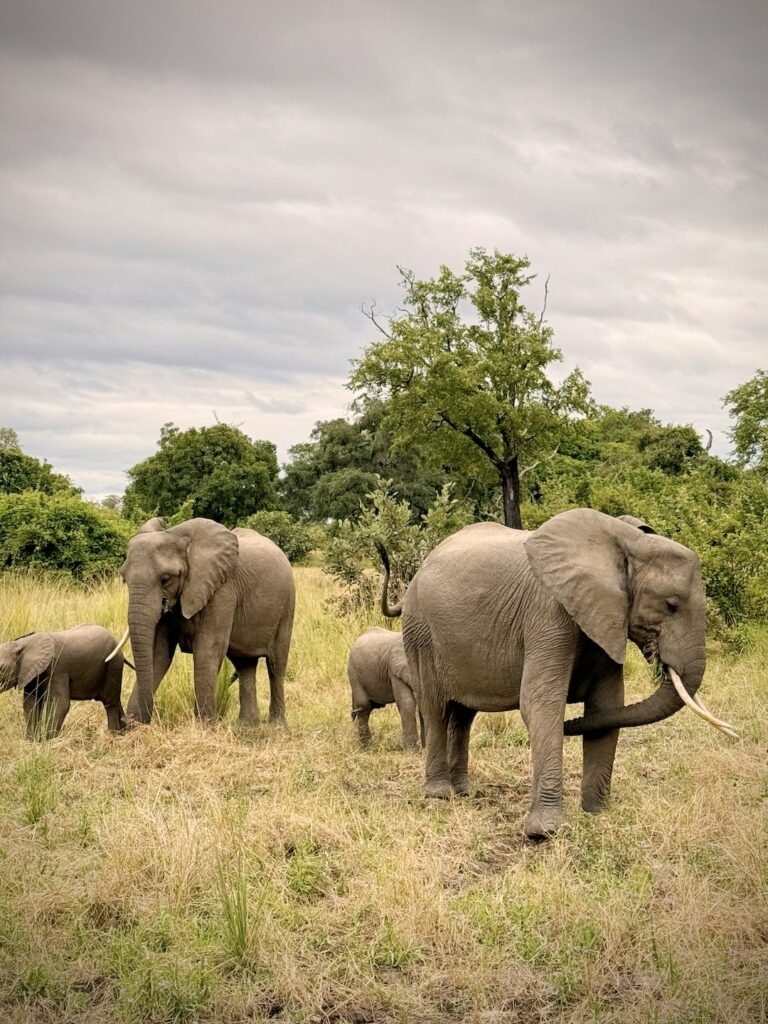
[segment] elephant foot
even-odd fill
[[[274,715],[270,713],[268,718],[268,722],[270,725],[277,726],[285,728],[287,725],[285,714]]]
[[[540,840],[551,838],[565,823],[565,818],[560,808],[543,808],[541,809],[532,809],[527,816],[524,827],[525,834],[529,839]]]
[[[582,808],[586,813],[595,814],[603,812],[606,808],[608,800],[608,796],[591,793],[586,793],[582,795]]]
[[[455,796],[460,797],[469,797],[471,794],[469,780],[467,776],[462,778],[454,779],[452,781],[452,786]]]
[[[438,780],[440,779],[427,782],[424,787],[424,795],[427,798],[442,799],[446,800],[452,799],[454,795],[454,791],[451,783],[446,780]]]
[[[238,715],[238,722],[239,726],[247,728],[257,728],[261,723],[260,716],[258,715]]]

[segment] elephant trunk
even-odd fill
[[[148,724],[152,718],[154,691],[154,672],[153,657],[156,628],[161,612],[160,603],[155,610],[151,596],[130,591],[128,618],[132,649],[136,667],[136,680],[134,690],[129,702],[129,713],[143,724]]]
[[[621,728],[637,727],[654,723],[667,718],[683,707],[684,702],[672,681],[667,665],[664,665],[664,673],[659,687],[649,697],[630,705],[593,714],[588,717],[581,717],[569,720],[564,723],[564,735],[582,735]],[[703,657],[687,666],[683,673],[681,683],[688,695],[693,698],[701,683],[704,673],[705,661]]]

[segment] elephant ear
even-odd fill
[[[166,528],[166,524],[164,519],[160,517],[154,517],[146,522],[136,533],[139,534],[164,531]]]
[[[190,619],[204,608],[214,593],[226,580],[237,564],[239,553],[238,536],[222,525],[206,518],[194,518],[171,528],[167,532],[186,539],[188,568],[181,594],[181,609],[184,617]]]
[[[525,551],[534,574],[545,590],[561,604],[585,634],[601,647],[614,662],[624,664],[628,631],[629,607],[626,554],[618,536],[623,528],[616,527],[614,518],[591,509],[575,509],[554,516],[525,540]]]
[[[620,522],[621,521],[635,527],[644,533],[649,534],[656,535],[657,532],[648,524],[642,520],[630,515],[623,515],[616,517]]]
[[[18,641],[20,649],[20,660],[17,684],[18,688],[23,688],[34,680],[48,669],[53,661],[55,650],[54,638],[51,633],[38,632],[30,635]]]

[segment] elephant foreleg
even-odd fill
[[[217,721],[216,686],[217,677],[226,653],[226,643],[215,639],[203,639],[198,636],[195,641],[193,653],[195,698],[196,698],[196,713],[205,724],[213,724]]]
[[[50,683],[45,707],[43,711],[44,732],[47,738],[54,738],[58,736],[71,705],[69,678],[57,678]]]
[[[102,700],[107,716],[108,730],[113,731],[123,731],[126,727],[126,722],[121,702],[122,679],[124,660],[120,654],[107,665],[106,681],[102,693]]]
[[[30,740],[39,737],[40,721],[45,705],[45,699],[46,693],[45,688],[33,684],[24,689],[23,704],[23,709],[25,717],[27,735]]]
[[[582,809],[595,814],[603,809],[610,794],[611,781],[619,729],[583,736]],[[624,684],[622,667],[616,664],[611,670],[605,673],[589,691],[585,699],[584,708],[585,717],[624,705]]]
[[[468,796],[470,792],[468,770],[468,757],[471,726],[477,712],[459,703],[451,702],[448,708],[448,765],[454,793],[458,796]]]
[[[568,688],[572,667],[572,656],[556,660],[551,656],[548,662],[527,662],[523,673],[520,707],[523,719],[529,731],[533,772],[533,787],[531,807],[525,823],[525,833],[530,838],[543,838],[556,832],[565,822],[562,808],[563,724]]]

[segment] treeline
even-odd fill
[[[203,515],[230,526],[249,525],[272,537],[297,561],[315,547],[327,550],[327,566],[348,583],[360,578],[374,532],[388,540],[405,569],[445,532],[467,521],[490,518],[531,529],[566,507],[589,506],[614,515],[630,513],[699,552],[713,609],[726,625],[768,613],[768,375],[764,370],[723,398],[732,415],[733,458],[719,459],[690,425],[664,425],[650,409],[616,409],[597,403],[578,368],[555,386],[550,370],[562,358],[543,313],[527,310],[520,295],[532,282],[526,259],[475,248],[458,274],[443,266],[433,279],[421,280],[402,270],[403,300],[395,316],[382,319],[373,305],[367,312],[375,339],[354,364],[348,385],[354,396],[352,416],[318,422],[307,441],[293,447],[282,471],[272,442],[253,439],[226,422],[185,431],[166,423],[154,453],[128,470],[125,496],[112,496],[99,506],[86,502],[69,480],[23,452],[12,429],[0,430],[0,568],[52,568],[84,578],[117,568],[135,526],[156,514],[172,522]]]

